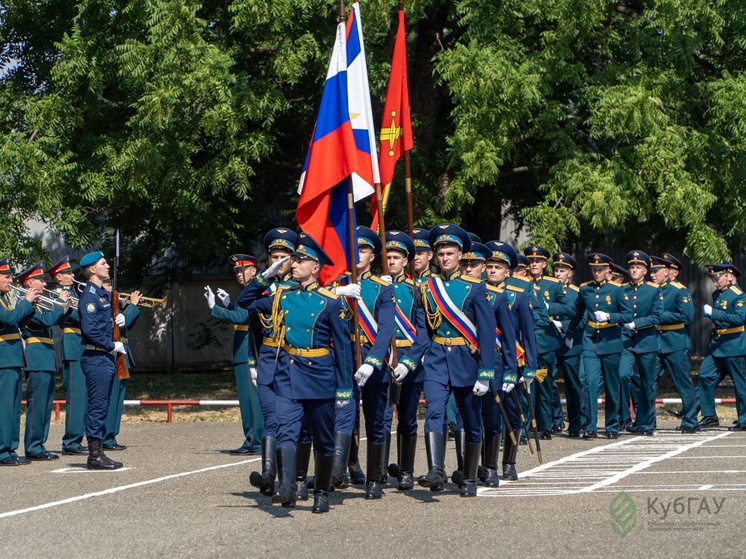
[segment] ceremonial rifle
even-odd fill
[[[119,325],[116,322],[116,317],[119,312],[119,294],[117,290],[117,271],[120,255],[120,240],[119,231],[117,228],[115,240],[115,256],[113,264],[112,283],[112,310],[114,322],[113,331],[113,341],[117,342],[121,341],[121,334]],[[130,374],[126,362],[126,354],[117,353],[115,358],[116,366],[116,378],[119,380],[130,379]]]

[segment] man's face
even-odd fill
[[[359,257],[359,261],[357,265],[357,271],[359,275],[369,270],[373,261],[375,257],[372,248],[367,246],[363,246],[358,248]]]
[[[408,260],[400,251],[390,250],[387,253],[387,260],[389,275],[395,278],[402,274],[408,264]]]
[[[672,281],[676,281],[677,278],[679,274],[679,270],[675,268],[670,268],[669,271],[669,279]]]
[[[521,266],[517,266],[513,272],[512,271],[513,276],[520,277],[527,277],[528,273],[527,269]]]
[[[542,258],[529,257],[530,267],[529,265],[531,276],[535,278],[542,276],[546,267],[547,263],[546,259]]]
[[[245,286],[255,277],[257,270],[256,266],[249,266],[242,268],[235,270],[236,279],[241,286]]]
[[[610,268],[607,266],[603,267],[591,267],[591,273],[593,278],[596,283],[600,283],[609,278],[610,272]]]
[[[669,274],[668,268],[662,267],[658,267],[660,268],[655,268],[650,271],[650,276],[653,281],[657,283],[661,284],[668,280]]]
[[[105,258],[101,258],[92,266],[94,274],[98,279],[102,281],[109,278],[109,271],[110,267]]]
[[[11,274],[6,274],[2,273],[4,274],[0,274],[0,293],[7,293],[10,291],[10,287],[12,283],[12,278]]]
[[[634,283],[639,283],[644,280],[644,278],[647,272],[647,267],[642,264],[634,263],[630,264],[628,269],[630,277]]]
[[[734,281],[734,276],[729,272],[723,272],[725,273],[715,274],[711,275],[710,277],[714,285],[718,289],[724,289]]]
[[[46,286],[46,281],[40,277],[35,277],[29,279],[24,282],[24,287],[27,289],[35,289],[41,293]]]
[[[442,273],[446,275],[450,275],[458,269],[459,264],[462,254],[462,252],[458,246],[454,245],[444,245],[437,249],[438,262]]]
[[[558,279],[565,285],[571,282],[573,276],[573,272],[571,267],[565,265],[559,264],[555,264],[553,270],[554,276]]]
[[[465,260],[460,262],[461,273],[472,278],[477,279],[482,279],[482,274],[485,270],[485,264],[483,261],[475,260]]]
[[[509,267],[506,263],[499,261],[488,261],[485,266],[488,282],[493,285],[498,285],[504,281],[509,275]]]
[[[415,271],[420,274],[429,268],[433,256],[433,252],[430,250],[418,250],[415,254],[414,260],[415,266]]]
[[[72,271],[63,271],[55,274],[54,279],[57,284],[64,287],[68,287],[73,285],[74,275]]]
[[[314,274],[319,272],[319,264],[314,259],[300,259],[296,257],[293,257],[291,267],[293,280],[303,284],[311,280]]]
[[[103,283],[102,286],[104,289],[106,291],[111,293],[113,291],[113,287],[111,282],[107,281]]]
[[[292,252],[279,248],[273,248],[270,252],[269,258],[270,264],[272,264],[287,257],[291,256]],[[289,271],[290,273],[292,263],[290,259],[287,259],[282,265],[278,271],[278,277],[284,277]]]

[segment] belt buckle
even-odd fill
[[[447,346],[451,346],[452,344],[452,339],[447,337],[446,336],[444,345]]]

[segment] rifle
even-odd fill
[[[117,270],[120,254],[119,231],[117,228],[115,246],[115,257],[113,265],[112,284],[112,309],[114,320],[119,312],[119,294],[117,290]],[[126,354],[117,354],[115,358],[116,368],[116,378],[119,380],[130,379],[130,374],[126,362]],[[120,328],[115,321],[113,328],[113,342],[119,342],[121,338]]]
[[[534,408],[530,392],[529,393],[528,389],[526,382],[525,381],[522,383],[528,404],[530,417],[531,427],[533,431],[534,439],[536,446],[539,464],[543,464],[543,460],[541,451],[539,438],[537,425],[536,424]]]
[[[502,416],[505,428],[505,430],[509,435],[513,444],[517,445],[518,443],[513,432],[507,413],[496,389],[493,381],[490,381],[490,387],[492,391],[494,399],[497,404]]]
[[[523,409],[517,394],[517,390],[513,390],[512,392],[517,410],[520,415],[521,425],[525,427],[526,423],[525,417],[523,413]],[[534,451],[531,439],[527,439],[528,446],[531,454],[534,454]]]

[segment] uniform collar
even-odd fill
[[[600,282],[596,283],[597,282],[593,282],[596,287],[600,287],[605,284],[608,283],[609,280],[607,279],[605,279]]]
[[[319,285],[318,281],[314,281],[304,286],[300,286],[301,291],[312,291],[318,288],[320,286]]]
[[[372,276],[372,272],[370,270],[366,270],[368,271],[363,272],[360,277],[359,279],[368,279]]]
[[[461,276],[460,271],[456,270],[449,276],[445,276],[445,275],[441,273],[441,278],[445,280],[452,280],[457,279]]]
[[[405,273],[401,273],[401,274],[394,278],[393,279],[395,283],[402,283],[406,281],[407,277]]]
[[[425,269],[419,276],[420,278],[424,278],[431,277],[432,275],[432,271],[431,273],[430,269]]]

